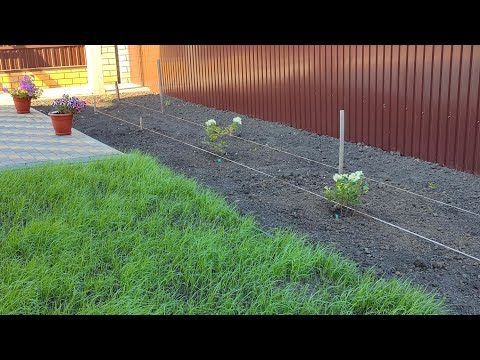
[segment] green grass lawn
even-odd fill
[[[280,229],[271,238],[259,231],[253,218],[242,216],[221,197],[186,178],[175,174],[151,157],[134,153],[129,155],[83,164],[56,164],[0,172],[0,314],[313,314],[433,314],[445,312],[442,302],[432,295],[401,281],[378,279],[371,272],[362,275],[351,261],[324,247],[305,245],[302,235]]]

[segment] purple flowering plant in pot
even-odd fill
[[[20,82],[18,86],[9,90],[7,87],[3,87],[3,91],[10,94],[13,98],[17,113],[30,113],[31,99],[35,99],[39,98],[42,94],[43,90],[38,87],[34,84],[34,75],[24,75],[24,78]]]
[[[74,96],[69,96],[68,94],[64,94],[61,98],[54,100],[53,104],[54,110],[48,114],[51,118],[52,122],[56,135],[71,135],[72,128],[73,124],[73,118],[74,114],[78,113],[87,106],[87,103]]]

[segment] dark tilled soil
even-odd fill
[[[222,193],[244,213],[254,214],[264,229],[276,227],[291,227],[308,235],[308,241],[329,243],[347,257],[356,261],[362,269],[373,267],[378,274],[388,278],[394,276],[402,277],[444,296],[450,312],[460,314],[480,314],[480,263],[474,260],[397,229],[358,214],[347,218],[336,219],[329,203],[317,197],[255,172],[201,151],[99,113],[94,114],[93,108],[89,107],[75,117],[75,128],[121,151],[136,149],[155,155],[164,164]],[[345,166],[347,171],[363,170],[366,176],[396,186],[475,212],[480,214],[480,177],[359,144],[345,143]],[[381,183],[369,181],[370,190],[358,208],[372,215],[474,256],[480,258],[480,216],[473,215],[396,190]],[[213,117],[221,125],[229,124],[234,116],[242,116],[240,137],[275,147],[334,166],[338,160],[338,140],[277,124],[190,103],[169,97],[170,104],[164,112],[202,124]],[[320,194],[325,186],[333,184],[334,169],[317,164],[234,138],[230,138],[226,157]],[[115,103],[99,104],[99,110],[137,124],[141,115],[145,127],[206,149],[202,128],[150,110],[129,104],[125,101],[119,105]],[[159,109],[159,97],[154,95],[129,95],[125,100],[150,108]],[[45,112],[51,109],[47,106],[34,106],[39,110]]]

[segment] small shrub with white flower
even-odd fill
[[[332,188],[326,185],[324,193],[328,200],[338,202],[342,206],[352,206],[361,203],[361,196],[368,192],[369,186],[362,171],[358,171],[348,174],[336,174],[332,177],[336,185]]]
[[[207,140],[204,143],[208,145],[211,150],[219,154],[225,154],[225,149],[228,144],[224,137],[234,134],[238,129],[242,122],[240,117],[235,117],[230,125],[222,129],[213,118],[205,122],[205,131],[207,136]]]

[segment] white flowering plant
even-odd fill
[[[207,138],[205,142],[209,147],[213,151],[220,154],[225,154],[225,149],[228,144],[224,137],[234,134],[242,123],[241,117],[234,117],[231,124],[224,128],[222,128],[218,125],[214,119],[207,120],[205,123],[205,130]]]
[[[361,196],[368,192],[369,187],[365,177],[362,171],[357,171],[349,174],[336,174],[332,177],[336,185],[332,188],[326,185],[324,193],[328,200],[338,202],[342,206],[352,206],[361,203]]]

